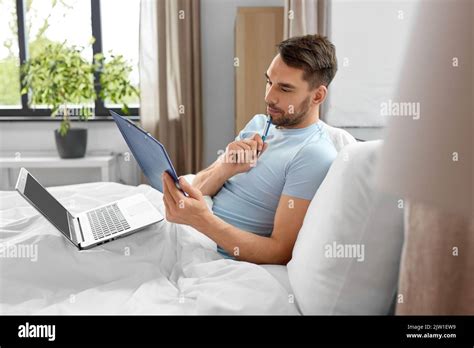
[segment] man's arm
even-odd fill
[[[222,166],[223,156],[225,155],[221,155],[212,165],[196,174],[196,176],[193,181],[193,186],[201,191],[202,195],[213,196],[221,189],[225,182],[225,181],[232,177],[232,173],[224,167]]]
[[[309,205],[310,201],[285,195],[281,196],[275,216],[274,227],[271,237],[264,237],[237,228],[229,224],[212,214],[208,209],[200,191],[193,187],[183,179],[180,179],[180,186],[190,195],[186,198],[175,186],[170,176],[165,173],[164,178],[164,200],[166,211],[166,219],[171,222],[190,225],[209,237],[230,254],[235,256],[239,260],[260,264],[287,264],[291,258],[294,245]]]
[[[267,146],[263,141],[259,134],[255,134],[251,139],[245,139],[232,142],[226,147],[226,151],[210,166],[197,174],[193,181],[193,186],[201,191],[202,194],[212,197],[217,194],[227,180],[236,174],[248,171],[255,163],[257,155],[257,151],[263,153]]]
[[[264,237],[242,230],[231,225],[214,215],[211,215],[200,224],[196,224],[195,228],[212,239],[230,255],[233,255],[237,260],[246,261],[258,264],[277,264],[286,265],[291,259],[294,245],[299,231],[302,225],[310,201],[293,197],[282,195],[275,215],[274,228],[271,237]]]

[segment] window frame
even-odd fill
[[[47,108],[37,108],[33,109],[28,106],[28,93],[21,95],[21,108],[0,109],[0,121],[57,121],[61,118],[51,118],[51,109]],[[25,7],[24,0],[15,0],[16,5],[18,40],[20,66],[25,63],[28,58],[28,48],[25,31]],[[91,10],[91,18],[92,34],[96,40],[92,45],[93,55],[102,52],[101,7],[100,0],[90,0]],[[107,111],[112,110],[121,113],[121,108],[107,108],[103,100],[98,97],[94,103],[95,108],[93,117],[89,118],[88,121],[114,121]],[[129,108],[130,116],[127,117],[132,120],[139,120],[139,108]],[[94,73],[94,83],[96,91],[100,91],[100,84],[99,73]],[[69,120],[74,121],[79,120],[79,116],[71,116]],[[22,82],[20,79],[20,88],[22,88]]]

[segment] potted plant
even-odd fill
[[[86,121],[93,116],[92,107],[95,99],[99,97],[103,100],[107,99],[114,103],[122,104],[122,110],[128,115],[128,107],[124,101],[127,96],[138,95],[138,90],[130,83],[128,77],[132,68],[127,63],[122,56],[113,56],[108,60],[101,54],[96,54],[92,62],[87,61],[82,54],[84,47],[80,48],[76,46],[69,47],[64,43],[50,43],[22,66],[22,94],[30,93],[29,105],[48,105],[51,109],[51,117],[61,116],[62,120],[59,127],[55,132],[56,147],[61,158],[79,158],[85,155],[87,144],[87,128],[71,128],[70,116],[79,116],[80,120]],[[94,73],[98,73],[100,77],[101,89],[98,96],[94,84]]]

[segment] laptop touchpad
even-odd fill
[[[145,201],[140,201],[142,202],[139,202],[127,207],[126,210],[127,214],[132,217],[138,215],[142,214],[149,213],[150,207],[150,203]]]

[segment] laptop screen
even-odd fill
[[[71,239],[68,222],[68,211],[41,185],[28,173],[24,191],[24,195],[34,204],[36,208],[68,238]]]

